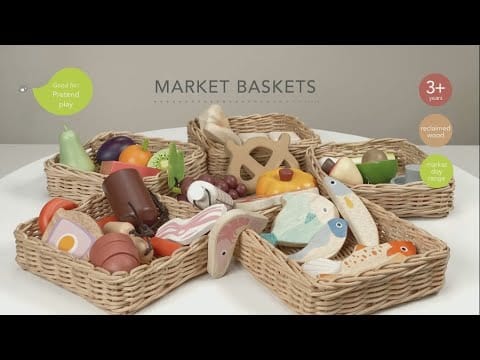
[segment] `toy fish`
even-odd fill
[[[334,204],[324,197],[315,193],[307,192],[297,193],[293,192],[284,195],[282,198],[282,209],[274,220],[271,233],[264,233],[260,235],[274,245],[281,245],[295,247],[301,247],[306,245],[313,237],[329,220],[338,216],[338,212]]]
[[[258,233],[262,231],[266,226],[268,222],[268,218],[259,214],[238,209],[230,210],[216,222],[210,232],[208,240],[208,262],[207,269],[210,275],[216,278],[223,276],[227,270],[231,260],[237,240],[240,235],[245,229],[249,228]]]
[[[305,262],[302,267],[304,271],[314,276],[321,274],[331,274],[352,275],[390,263],[403,262],[409,256],[416,254],[416,247],[411,241],[395,240],[375,246],[366,247],[362,245],[356,245],[353,253],[349,256],[341,261],[335,261],[327,259],[316,259]],[[329,277],[323,275],[321,277]]]
[[[376,224],[366,207],[357,195],[340,181],[328,176],[324,177],[324,184],[328,194],[336,206],[341,215],[347,222],[358,243],[365,246],[374,246],[379,244],[379,237]]]
[[[328,221],[327,226],[322,226],[318,232],[313,237],[305,248],[298,252],[288,256],[289,259],[307,262],[319,258],[329,258],[335,255],[342,247],[346,239],[348,227],[346,221],[340,218],[334,218]]]
[[[222,204],[215,204],[203,210],[191,218],[189,219],[180,219],[178,218],[172,219],[167,222],[158,229],[155,236],[158,238],[168,239],[184,245],[188,245],[201,236],[210,231],[218,219],[227,212],[226,206]]]

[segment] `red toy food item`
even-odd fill
[[[114,215],[111,215],[103,217],[98,220],[97,219],[97,223],[102,230],[103,230],[103,227],[109,222],[115,222],[119,221],[117,217]]]
[[[90,249],[90,255],[89,253],[90,262],[96,266],[101,267],[112,273],[118,271],[127,271],[127,272],[140,265],[140,260],[138,251],[130,236],[120,233],[109,233],[99,238]]]
[[[62,198],[53,198],[44,205],[41,210],[38,219],[38,224],[41,235],[44,233],[53,216],[57,210],[61,208],[67,210],[71,210],[77,207],[77,204],[69,200]]]
[[[134,164],[126,163],[118,161],[104,161],[101,163],[100,172],[101,174],[108,175],[115,172],[119,170],[125,169],[132,168],[138,171],[141,177],[156,176],[161,170],[143,166],[139,166]]]
[[[151,240],[151,244],[157,257],[171,256],[174,251],[182,247],[182,245],[176,242],[166,239],[156,237],[152,237]]]

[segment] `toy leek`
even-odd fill
[[[184,153],[180,150],[177,151],[176,144],[172,142],[169,145],[168,168],[168,185],[172,192],[177,194],[181,194],[180,184],[183,179],[185,175],[184,158]]]

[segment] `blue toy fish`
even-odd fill
[[[299,252],[289,255],[287,258],[303,262],[314,260],[320,258],[329,258],[335,255],[342,247],[345,241],[347,234],[348,226],[346,221],[340,218],[334,218],[328,221],[327,226],[323,226],[312,238],[306,247]]]
[[[262,233],[261,236],[272,244],[297,247],[302,247],[309,243],[313,236],[331,219],[338,216],[338,212],[334,204],[324,197],[318,194],[305,192],[303,193],[293,193],[285,194],[282,198],[282,209],[275,219],[271,233]]]

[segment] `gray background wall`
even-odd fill
[[[46,83],[55,72],[64,67],[80,67],[90,75],[94,84],[94,96],[88,108],[67,119],[84,142],[100,131],[113,130],[140,131],[182,126],[208,106],[209,101],[219,101],[228,115],[245,115],[253,113],[282,112],[298,116],[311,127],[373,137],[403,137],[419,144],[418,123],[429,113],[441,113],[447,116],[453,124],[452,144],[479,144],[479,54],[477,46],[0,46],[0,143],[56,143],[65,118],[57,117],[44,111],[36,102],[31,91],[24,94],[17,92],[20,86],[38,87]],[[154,93],[154,84],[156,79],[247,79],[317,79],[317,94],[313,96],[223,95],[160,96]],[[422,102],[418,95],[418,84],[424,75],[438,71],[449,78],[453,86],[453,96],[443,107],[431,107]]]

